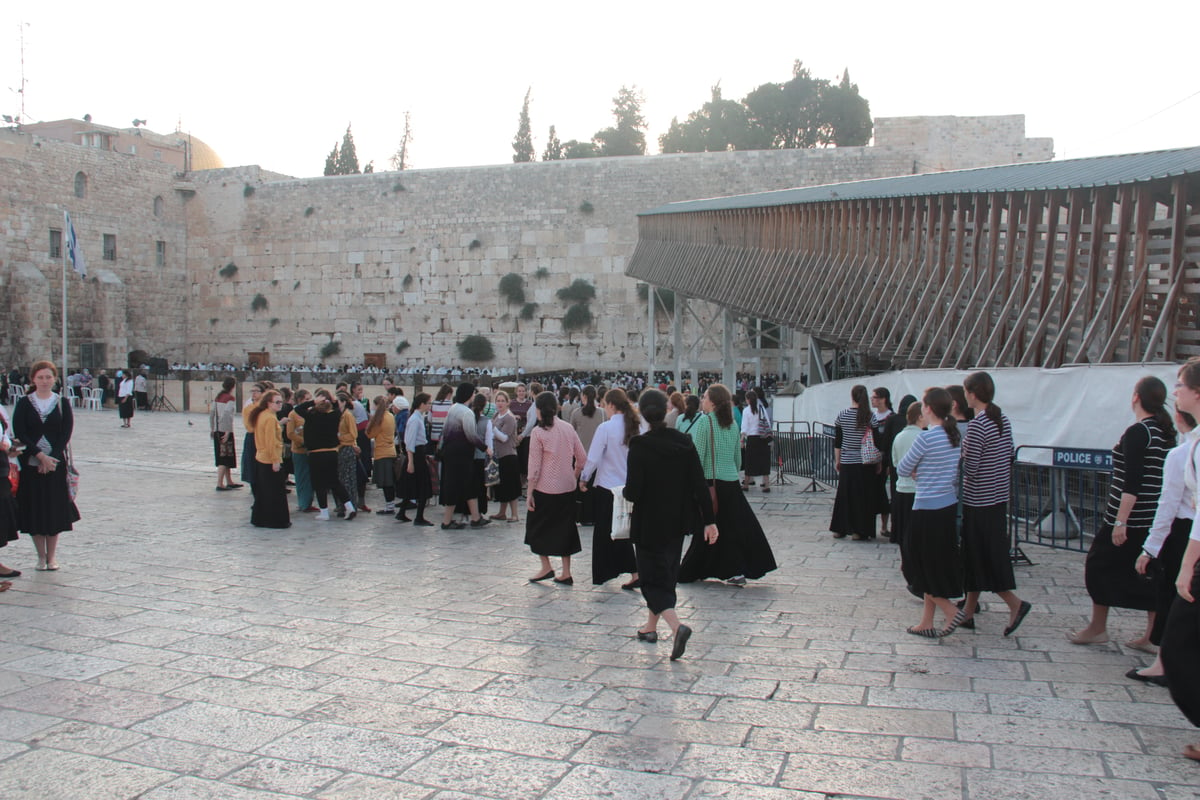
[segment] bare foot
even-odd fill
[[[1200,761],[1200,744],[1190,744],[1185,747],[1183,754],[1185,757],[1196,761]]]
[[[1108,643],[1109,639],[1106,631],[1095,632],[1085,628],[1084,630],[1074,634],[1067,634],[1067,639],[1073,644],[1079,645],[1100,644]]]
[[[1154,655],[1158,653],[1158,648],[1151,643],[1147,638],[1139,638],[1125,642],[1125,646],[1131,649]]]
[[[0,592],[4,592],[9,590],[12,586],[12,581],[0,581]]]

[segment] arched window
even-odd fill
[[[85,173],[81,171],[76,173],[74,181],[74,188],[75,196],[79,198],[85,198],[87,194],[87,177]]]
[[[163,213],[164,203],[162,196],[155,196],[153,203],[153,213],[155,217],[161,217]]]

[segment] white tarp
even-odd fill
[[[1016,368],[988,369],[996,385],[995,402],[1012,421],[1015,444],[1111,450],[1125,429],[1135,421],[1130,405],[1136,381],[1149,374],[1159,377],[1167,386],[1169,408],[1173,409],[1173,392],[1178,365],[1168,364],[1076,366],[1056,369]],[[906,393],[920,399],[926,387],[959,384],[973,370],[906,370],[816,385],[793,397],[776,396],[773,407],[775,421],[786,431],[788,421],[833,424],[839,412],[850,406],[850,387],[861,382],[870,390],[880,386],[889,389],[894,407]]]

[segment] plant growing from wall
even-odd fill
[[[539,279],[543,279],[549,276],[549,272],[548,268],[544,267],[540,267],[535,271],[535,276]]]
[[[675,294],[671,289],[659,288],[656,291],[657,300],[656,311],[660,308],[662,308],[669,312],[673,312],[675,307]],[[649,284],[640,282],[637,286],[637,294],[639,299],[643,302],[649,302]]]
[[[523,278],[519,274],[510,272],[501,278],[499,284],[499,294],[512,304],[521,304],[525,302],[525,296],[524,289],[525,283]]]
[[[411,346],[408,340],[402,340],[396,345],[395,350],[396,354],[401,354]]]
[[[293,291],[297,290],[300,288],[301,282],[300,280],[296,280],[293,286]]]
[[[557,297],[564,302],[569,302],[586,304],[594,298],[596,293],[593,285],[584,279],[576,279],[568,286],[558,290]]]
[[[539,304],[532,302],[528,302],[523,305],[519,316],[523,320],[532,320]]]
[[[586,303],[575,303],[568,308],[563,318],[563,326],[565,330],[570,331],[579,330],[587,327],[591,325],[593,318],[589,308]]]
[[[484,362],[494,360],[494,351],[492,345],[486,338],[480,335],[474,334],[465,337],[458,343],[457,347],[460,358],[465,361]]]
[[[267,298],[263,294],[259,293],[252,299],[251,306],[252,311],[256,312],[267,309],[269,305]]]
[[[408,274],[402,279],[402,284],[403,288],[408,289],[412,284],[414,280],[413,274]]]
[[[236,274],[238,270],[237,264],[231,261],[218,271],[219,275],[224,278],[230,278]]]
[[[319,353],[322,360],[326,360],[335,356],[341,352],[341,343],[335,340],[331,340],[321,347]]]
[[[468,247],[468,249],[472,251],[478,249],[482,246],[482,242],[476,238],[471,241]]]
[[[280,320],[279,318],[273,318],[270,320],[269,327],[272,327],[271,328],[275,327],[279,324]]]
[[[592,214],[594,211],[594,207],[592,203],[586,200],[581,203],[579,207],[579,211],[584,214]]]
[[[249,184],[244,185],[243,193],[244,197],[248,198],[255,194],[255,187]]]
[[[314,212],[314,207],[310,206],[305,209],[304,216],[309,218]]]

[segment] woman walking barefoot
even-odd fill
[[[574,428],[557,418],[557,400],[552,392],[541,392],[535,399],[537,422],[529,438],[529,468],[525,542],[540,559],[540,571],[529,581],[538,582],[553,578],[556,583],[572,586],[571,557],[582,549],[575,519],[575,489],[587,455]],[[550,561],[551,556],[562,557],[562,574],[556,577]]]

